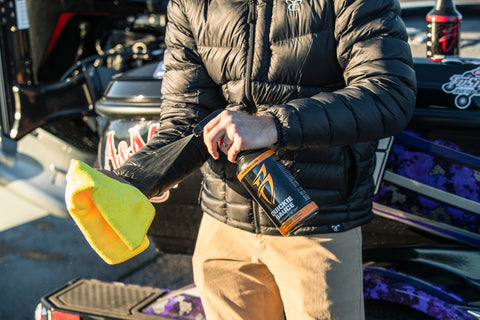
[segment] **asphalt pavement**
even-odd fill
[[[192,282],[191,255],[182,255],[164,254],[157,252],[152,245],[144,252],[126,262],[116,265],[108,265],[91,249],[72,219],[51,214],[22,197],[0,186],[0,294],[0,320],[34,320],[34,311],[41,297],[73,279],[80,278],[92,278],[107,281],[115,281],[171,289],[180,288]]]

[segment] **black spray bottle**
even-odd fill
[[[272,149],[260,149],[256,150],[243,151],[238,155],[237,160],[238,167],[237,176],[250,194],[264,210],[272,222],[275,224],[282,235],[288,235],[298,228],[306,218],[318,212],[318,207],[311,199],[305,190],[301,187],[293,176],[286,168]]]
[[[434,8],[426,15],[427,27],[427,58],[434,61],[440,61],[448,57],[458,56],[460,52],[460,31],[462,16],[456,8],[453,0],[437,0]]]

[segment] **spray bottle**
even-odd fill
[[[447,57],[457,56],[459,55],[460,29],[462,18],[462,16],[456,8],[453,0],[437,0],[434,8],[426,15],[427,27],[427,58],[434,61],[440,61]]]
[[[275,224],[282,235],[288,235],[301,226],[305,219],[318,212],[318,207],[283,164],[273,150],[269,149],[258,149],[240,152],[237,158],[238,169],[237,174],[238,178],[246,188],[250,194],[264,210],[272,222]]]

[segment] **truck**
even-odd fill
[[[0,124],[0,179],[13,191],[23,195],[26,189],[37,204],[59,215],[66,215],[64,200],[65,176],[71,159],[78,159],[98,168],[110,170],[117,168],[146,143],[158,126],[164,68],[162,59],[164,48],[163,38],[166,24],[166,0],[160,0],[67,0],[45,1],[12,0],[0,2]],[[399,134],[379,141],[375,171],[376,191],[373,204],[374,220],[363,227],[364,294],[367,319],[480,319],[480,149],[480,62],[479,1],[457,2],[457,8],[462,13],[461,54],[438,62],[425,58],[426,26],[425,18],[433,2],[402,2],[402,17],[407,27],[418,85],[416,109],[408,127]],[[201,302],[194,284],[175,290],[92,279],[74,279],[41,297],[35,316],[37,320],[87,319],[204,319]],[[157,213],[148,233],[158,252],[192,254],[202,213],[198,201],[202,178],[198,171],[164,194],[151,199]]]

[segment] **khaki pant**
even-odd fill
[[[361,250],[361,230],[358,228],[345,232],[302,237],[296,236],[289,237],[257,235],[231,227],[205,214],[200,229],[193,259],[194,279],[199,290],[208,320],[224,319],[229,320],[260,320],[267,319],[277,320],[286,318],[290,320],[327,319],[350,320],[364,320]]]

